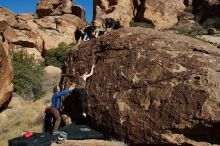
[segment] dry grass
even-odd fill
[[[5,111],[0,114],[1,115],[7,115],[8,118],[5,120],[1,120],[2,117],[0,116],[0,120],[3,121],[0,125],[0,146],[7,146],[8,144],[8,140],[19,136],[23,133],[22,132],[28,131],[35,132],[42,132],[43,128],[44,113],[45,103],[51,96],[51,94],[47,94],[42,98],[34,102],[28,102],[26,101],[23,106],[17,109],[9,109]]]

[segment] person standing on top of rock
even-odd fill
[[[93,65],[91,69],[90,73],[87,72],[80,76],[78,80],[78,82],[75,89],[77,93],[78,98],[79,96],[81,111],[83,116],[86,117],[85,107],[85,103],[87,96],[86,89],[85,91],[86,83],[87,78],[88,78],[93,75],[95,65]]]
[[[60,100],[61,96],[62,96],[69,93],[73,90],[75,89],[76,85],[74,82],[69,88],[70,89],[66,89],[62,91],[60,91],[60,87],[59,86],[55,86],[53,89],[52,102],[51,108],[51,112],[55,118],[56,120],[55,119],[55,124],[52,132],[53,132],[57,131],[60,125],[61,121],[60,109],[61,101],[60,103],[61,99]]]
[[[84,28],[83,33],[84,31],[84,36],[83,40],[86,41],[91,39],[91,35],[93,30],[93,26],[92,25],[88,25]]]
[[[105,27],[106,31],[109,31],[109,29],[112,30],[120,28],[121,26],[119,21],[115,21],[114,19],[110,18],[106,18],[105,21]]]

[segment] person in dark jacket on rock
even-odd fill
[[[55,118],[56,120],[55,119],[55,124],[52,132],[56,132],[58,129],[60,125],[61,121],[60,109],[61,101],[60,103],[61,99],[60,100],[61,96],[62,96],[69,93],[73,90],[74,90],[76,86],[74,82],[69,88],[70,89],[66,89],[62,91],[60,91],[60,87],[59,86],[55,86],[53,89],[52,102],[51,108],[51,112]]]
[[[94,26],[94,30],[93,28],[91,35],[91,39],[94,38],[98,38],[100,32],[98,28]]]
[[[107,32],[108,28],[112,29],[112,30],[120,28],[121,26],[119,21],[115,21],[114,19],[110,18],[106,18],[105,21],[105,27]]]
[[[92,25],[88,25],[83,29],[85,30],[83,30],[86,35],[87,35],[87,39],[85,41],[89,40],[93,37],[91,37],[92,33],[94,30],[94,26]]]

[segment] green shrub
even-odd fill
[[[14,87],[14,91],[26,99],[38,99],[42,94],[42,82],[43,68],[44,68],[43,64],[35,61],[33,56],[28,55],[24,50],[20,50],[22,51],[12,51],[10,52],[12,60],[14,72],[14,77],[13,81]]]
[[[45,55],[45,66],[51,65],[61,68],[63,61],[69,50],[69,49],[75,45],[75,43],[70,44],[68,45],[64,43],[60,43],[57,48],[48,50]]]
[[[187,36],[196,37],[197,35],[201,35],[203,31],[204,30],[200,27],[198,26],[195,26],[191,27],[179,27],[175,28],[178,32],[180,34],[189,35]]]
[[[216,28],[220,29],[220,18],[215,17],[213,18],[207,18],[202,24],[203,27],[206,28]]]
[[[131,21],[129,25],[131,27],[137,27],[150,28],[154,28],[154,25],[150,22],[143,22]]]

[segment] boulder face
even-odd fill
[[[94,19],[95,25],[100,26],[101,26],[102,22],[105,18],[112,18],[120,22],[122,26],[126,27],[130,25],[128,24],[133,20],[140,22],[148,22],[152,23],[155,27],[157,29],[162,29],[169,28],[175,24],[177,23],[177,15],[184,10],[185,7],[182,0],[147,0],[149,1],[136,0],[130,1],[132,0],[123,0],[125,1],[119,0],[121,1],[117,0],[112,1],[108,0],[95,0],[94,3]]]
[[[9,25],[13,25],[15,22],[15,18],[14,20],[15,14],[13,13],[9,10],[2,7],[0,7],[0,21],[4,21],[8,22]]]
[[[127,27],[129,26],[129,22],[131,21],[133,17],[133,13],[132,8],[133,10],[133,4],[131,0],[94,0],[94,21],[94,25],[102,27],[104,22],[105,18],[113,18],[117,21],[119,21],[121,25]]]
[[[72,8],[72,13],[80,18],[82,18],[80,19],[86,21],[85,14],[86,13],[84,8],[83,7],[78,5],[74,5]]]
[[[44,50],[48,50],[57,47],[59,43],[64,42],[68,44],[69,44],[75,41],[75,39],[74,34],[77,28],[77,27],[81,27],[85,25],[85,22],[83,21],[77,16],[69,14],[65,14],[61,16],[46,16],[42,18],[32,20],[32,23],[30,24],[34,23],[35,25],[32,25],[33,27],[32,29],[43,39],[44,43]],[[35,26],[36,25],[37,25],[37,28],[35,28]]]
[[[51,1],[46,0],[42,0],[38,3],[36,12],[38,16],[38,17],[49,16],[55,15],[70,14],[72,13],[71,8],[72,10],[73,2],[70,0],[49,0]]]
[[[0,86],[0,111],[1,111],[6,108],[11,99],[12,94],[13,90],[13,86],[12,82],[13,76],[12,63],[11,63],[9,54],[8,50],[8,46],[1,34],[0,37],[0,75],[1,73],[0,78],[1,83]]]
[[[220,18],[220,1],[218,0],[193,0],[193,9],[195,14],[199,16],[197,19],[200,19],[198,20],[203,21],[208,18],[212,17],[216,17]]]
[[[2,14],[1,12],[1,16],[2,20],[0,20],[0,25],[5,27],[2,31],[3,36],[9,46],[9,49],[16,49],[14,50],[26,49],[28,54],[33,54],[35,59],[38,60],[43,60],[41,53],[43,52],[44,48],[44,44],[42,39],[36,31],[31,28],[32,27],[28,22],[34,19],[34,16],[30,14],[15,15],[7,9],[1,8]],[[11,13],[5,13],[9,11]],[[2,25],[5,24],[7,25]]]
[[[182,1],[180,0],[147,0],[149,1],[144,1],[139,4],[137,9],[137,13],[135,17],[135,20],[140,21],[149,21],[154,25],[156,29],[162,29],[169,28],[176,24],[178,22],[177,15],[184,10],[185,7]]]
[[[37,17],[32,14],[22,14],[16,15],[10,11],[4,8],[0,7],[0,24],[2,31],[3,35],[5,39],[9,45],[9,49],[13,49],[18,50],[22,49],[26,50],[29,55],[34,55],[35,60],[39,60],[39,61],[43,60],[42,54],[48,50],[53,48],[57,48],[59,43],[65,42],[63,43],[69,44],[75,42],[75,38],[74,34],[77,29],[85,26],[85,13],[81,12],[83,13],[77,15],[72,13],[72,9],[73,5],[72,1],[62,0],[64,1],[55,1],[57,0],[49,1],[45,1],[41,0],[42,4],[46,3],[49,5],[56,6],[54,5],[59,4],[59,10],[63,13],[58,14],[56,13],[44,15],[45,16],[41,18]],[[67,15],[67,7],[71,11]],[[57,15],[55,16],[46,16],[48,15]],[[39,8],[41,5],[39,3]],[[62,5],[62,10],[61,8]],[[71,6],[70,3],[71,2]]]
[[[88,95],[88,116],[91,123],[107,135],[122,140],[131,145],[146,144],[170,144],[173,140],[163,135],[181,134],[195,141],[215,141],[219,143],[219,135],[218,137],[220,122],[219,108],[220,94],[220,50],[215,47],[201,41],[188,37],[166,32],[160,32],[152,29],[132,28],[124,28],[116,31],[112,31],[106,34],[101,38],[84,43],[71,50],[64,64],[61,81],[61,85],[69,85],[74,81],[78,80],[78,77],[90,69],[94,62],[96,65],[94,75],[88,79],[86,88]],[[69,107],[74,107],[70,102]]]

